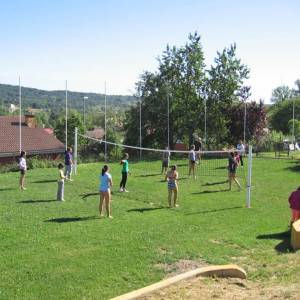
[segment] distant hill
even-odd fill
[[[25,109],[27,107],[47,109],[57,112],[64,109],[65,101],[65,90],[57,90],[51,91],[36,89],[34,88],[22,87],[22,105]],[[68,107],[81,110],[83,105],[83,97],[89,97],[86,101],[87,107],[100,106],[104,106],[104,94],[90,93],[76,92],[68,91]],[[8,107],[10,103],[18,105],[19,101],[19,87],[14,85],[0,84],[0,105]],[[127,95],[107,95],[107,106],[125,107],[136,101],[135,97]]]

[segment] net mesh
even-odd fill
[[[204,179],[201,182],[213,182],[215,177],[215,182],[226,182],[228,174],[227,168],[228,164],[228,156],[234,149],[218,151],[200,151],[196,152],[196,161],[193,168],[191,165],[189,158],[189,151],[184,151],[144,148],[120,144],[98,139],[92,138],[88,136],[79,134],[79,136],[85,140],[88,145],[89,149],[91,149],[99,151],[98,156],[100,162],[115,163],[120,162],[124,153],[129,153],[130,171],[133,176],[142,177],[147,177],[159,175],[163,175],[165,172],[163,165],[166,157],[166,153],[170,153],[168,164],[168,166],[176,165],[181,180],[188,179],[189,177],[198,180]],[[244,167],[238,167],[236,174],[242,185],[246,186],[247,162],[244,157]],[[107,151],[105,157],[105,147]]]

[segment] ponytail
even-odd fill
[[[105,165],[104,166],[102,169],[102,176],[108,171],[108,167],[109,166]]]

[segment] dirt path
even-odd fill
[[[300,300],[300,283],[283,286],[273,285],[275,286],[265,285],[261,283],[255,283],[245,280],[229,278],[230,279],[204,278],[199,277],[194,279],[182,282],[176,285],[156,292],[151,295],[140,298],[140,300],[179,300],[186,299],[190,300],[209,299],[224,299],[229,300],[233,299],[237,300],[244,299],[258,300],[275,299],[287,299]]]

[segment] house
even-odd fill
[[[102,139],[104,138],[105,134],[104,129],[100,128],[95,128],[91,131],[86,131],[86,135],[92,138],[101,140]]]
[[[46,129],[37,127],[35,119],[33,115],[26,115],[21,117],[21,149],[27,152],[27,156],[39,155],[45,158],[56,159],[59,155],[65,151],[65,145],[61,142],[52,134]],[[14,161],[20,152],[20,135],[19,116],[0,116],[0,163],[6,163]]]

